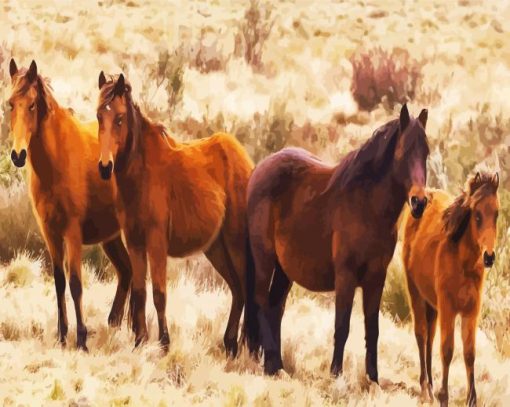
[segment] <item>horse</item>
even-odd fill
[[[410,116],[407,106],[403,105],[399,117],[378,128],[369,140],[356,150],[352,151],[336,166],[327,165],[305,150],[289,147],[270,156],[257,165],[248,184],[248,217],[249,239],[253,263],[247,269],[247,341],[250,352],[258,356],[261,344],[264,355],[264,373],[272,375],[284,368],[281,356],[281,323],[286,299],[293,282],[311,291],[336,291],[334,350],[330,371],[335,377],[342,373],[344,348],[349,332],[349,326],[355,288],[362,286],[366,336],[366,371],[371,381],[378,382],[377,360],[378,318],[381,297],[388,265],[393,255],[397,237],[396,223],[405,203],[409,202],[413,216],[419,219],[426,207],[426,161],[429,151],[425,130],[428,114],[426,109],[422,110],[417,119]]]
[[[163,351],[168,351],[170,341],[165,314],[166,304],[166,272],[167,256],[182,257],[201,251],[228,284],[232,294],[232,304],[224,338],[227,355],[236,357],[238,349],[238,330],[245,299],[246,239],[247,233],[246,210],[246,189],[254,164],[236,138],[224,133],[218,133],[206,138],[183,144],[171,138],[163,126],[150,121],[133,101],[131,87],[122,74],[107,78],[102,71],[99,76],[98,128],[101,147],[98,178],[110,179],[113,172],[118,188],[117,206],[120,222],[125,235],[133,270],[132,298],[134,302],[132,319],[136,346],[148,339],[145,315],[147,260],[150,264],[154,304],[157,312],[160,344]]]
[[[448,405],[448,375],[453,353],[454,339],[454,325],[456,316],[460,314],[462,321],[462,337],[468,384],[467,405],[472,406],[476,405],[476,392],[474,378],[475,342],[477,323],[481,305],[482,288],[484,279],[484,267],[489,268],[494,264],[499,202],[498,197],[499,176],[481,172],[468,179],[466,190],[455,199],[443,190],[429,191],[430,207],[421,220],[415,220],[406,213],[403,220],[404,230],[403,259],[406,275],[409,297],[413,312],[415,335],[419,350],[420,366],[420,379],[422,398],[433,400],[431,360],[432,347],[438,318],[441,332],[442,386],[438,395],[441,406]]]
[[[50,255],[56,291],[58,310],[58,334],[60,343],[65,346],[68,329],[68,323],[65,299],[66,281],[64,270],[64,258],[68,269],[70,290],[74,302],[77,322],[77,348],[86,351],[87,330],[82,311],[81,253],[82,244],[101,244],[105,253],[115,268],[118,279],[116,293],[108,319],[108,325],[116,327],[120,326],[131,282],[131,267],[128,254],[120,236],[120,228],[115,212],[113,184],[106,184],[95,178],[96,157],[99,152],[96,123],[80,123],[68,109],[61,107],[53,97],[49,84],[37,71],[37,66],[34,60],[28,69],[19,69],[12,58],[9,69],[12,82],[12,93],[9,99],[11,114],[11,131],[13,139],[11,158],[14,165],[21,168],[28,162],[29,192],[34,214]]]

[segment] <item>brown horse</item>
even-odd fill
[[[11,131],[14,140],[11,156],[14,166],[23,167],[27,160],[32,206],[51,258],[55,282],[58,308],[58,329],[60,343],[65,344],[68,327],[65,297],[66,278],[64,272],[64,258],[66,259],[70,278],[70,290],[74,301],[77,321],[77,347],[86,350],[87,331],[82,313],[81,252],[82,245],[100,243],[116,269],[118,277],[118,286],[108,321],[110,325],[117,326],[121,324],[125,304],[131,281],[131,269],[127,252],[120,238],[120,228],[116,219],[112,185],[101,182],[95,175],[97,169],[96,159],[99,149],[95,123],[83,124],[76,120],[68,109],[59,106],[45,81],[37,72],[36,62],[32,61],[29,69],[18,69],[14,60],[10,61],[10,72],[12,83],[12,94],[9,100],[11,111]]]
[[[236,355],[239,322],[244,304],[246,256],[246,191],[253,164],[239,142],[232,136],[220,134],[186,144],[180,144],[170,138],[162,126],[152,123],[133,102],[130,87],[122,75],[108,79],[101,71],[99,78],[100,97],[97,111],[101,149],[99,168],[102,179],[109,179],[113,171],[117,182],[119,194],[118,205],[121,225],[126,237],[129,255],[133,266],[132,298],[134,302],[133,328],[136,335],[135,346],[147,338],[145,314],[147,255],[150,265],[154,303],[158,315],[159,339],[164,350],[168,350],[169,338],[165,314],[166,300],[166,272],[167,256],[182,257],[201,250],[228,284],[233,296],[230,314],[223,342],[229,355]]]
[[[476,393],[474,379],[475,339],[484,277],[484,267],[491,267],[495,260],[494,250],[497,234],[497,221],[499,204],[497,192],[499,181],[497,173],[493,176],[485,173],[478,173],[467,181],[467,189],[455,200],[445,192],[438,190],[430,191],[430,207],[422,219],[416,220],[404,215],[405,234],[403,250],[403,257],[414,318],[415,334],[419,349],[422,397],[433,399],[432,384],[431,355],[438,313],[441,332],[441,350],[443,369],[442,386],[438,395],[441,405],[448,405],[448,372],[453,353],[455,317],[460,314],[462,318],[462,336],[465,362],[469,387],[467,401],[470,407],[476,405]]]
[[[292,148],[285,149],[265,159],[254,170],[248,188],[248,212],[249,234],[255,269],[248,269],[247,308],[247,338],[250,351],[258,351],[259,330],[264,356],[265,373],[273,374],[282,368],[280,330],[285,301],[293,281],[312,291],[336,291],[335,342],[331,371],[335,376],[342,372],[344,347],[347,339],[354,293],[357,286],[362,286],[367,349],[366,366],[369,379],[378,382],[377,361],[378,315],[387,266],[393,254],[397,238],[396,223],[404,204],[409,201],[414,216],[420,217],[425,209],[426,160],[429,152],[425,131],[427,111],[423,110],[417,119],[411,118],[405,104],[400,111],[400,119],[394,120],[379,128],[365,144],[349,154],[335,167],[328,166],[304,150]]]

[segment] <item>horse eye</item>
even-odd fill
[[[482,219],[481,214],[477,211],[475,215],[475,220],[478,227],[480,227],[482,223]]]
[[[116,121],[116,124],[119,128],[122,124],[122,118],[118,118]]]
[[[29,106],[29,111],[33,111],[35,108],[35,102],[33,103]]]

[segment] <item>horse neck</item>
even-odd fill
[[[166,140],[164,136],[160,134],[161,128],[140,114],[139,118],[141,129],[137,140],[131,141],[136,144],[132,151],[124,151],[122,157],[125,161],[120,170],[116,175],[119,182],[119,189],[124,187],[130,190],[133,185],[140,186],[144,177],[145,168],[147,163],[159,162],[161,154],[167,154],[169,150],[174,151],[177,145],[175,141],[171,139]],[[136,137],[133,132],[131,137]]]
[[[471,272],[476,268],[475,265],[479,260],[481,256],[481,249],[480,247],[473,237],[470,226],[469,224],[464,234],[458,243],[458,253],[461,260],[461,263],[465,269],[470,269],[465,271]]]
[[[53,170],[52,172],[58,171],[59,164],[66,160],[62,159],[68,155],[64,150],[64,145],[63,141],[66,136],[64,129],[72,124],[71,113],[60,107],[56,102],[52,101],[46,116],[39,125],[37,133],[32,136],[28,150],[28,156],[31,169],[40,179],[50,174],[49,169]]]
[[[396,224],[403,207],[406,203],[407,195],[404,185],[396,179],[391,169],[380,179],[380,180],[366,189],[367,199],[371,204],[371,212],[375,219],[380,219],[389,224],[394,225]]]

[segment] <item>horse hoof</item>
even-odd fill
[[[283,365],[280,353],[277,351],[265,351],[264,356],[264,373],[271,376],[275,375],[278,371],[278,370],[283,369]]]
[[[111,313],[108,318],[108,325],[112,328],[118,328],[120,327],[122,323],[123,315],[119,315],[116,313]]]
[[[274,376],[275,378],[282,379],[289,379],[292,377],[283,369],[279,369]]]
[[[226,354],[227,358],[232,358],[232,359],[236,358],[238,351],[238,347],[237,340],[225,340],[224,343],[226,351]]]

